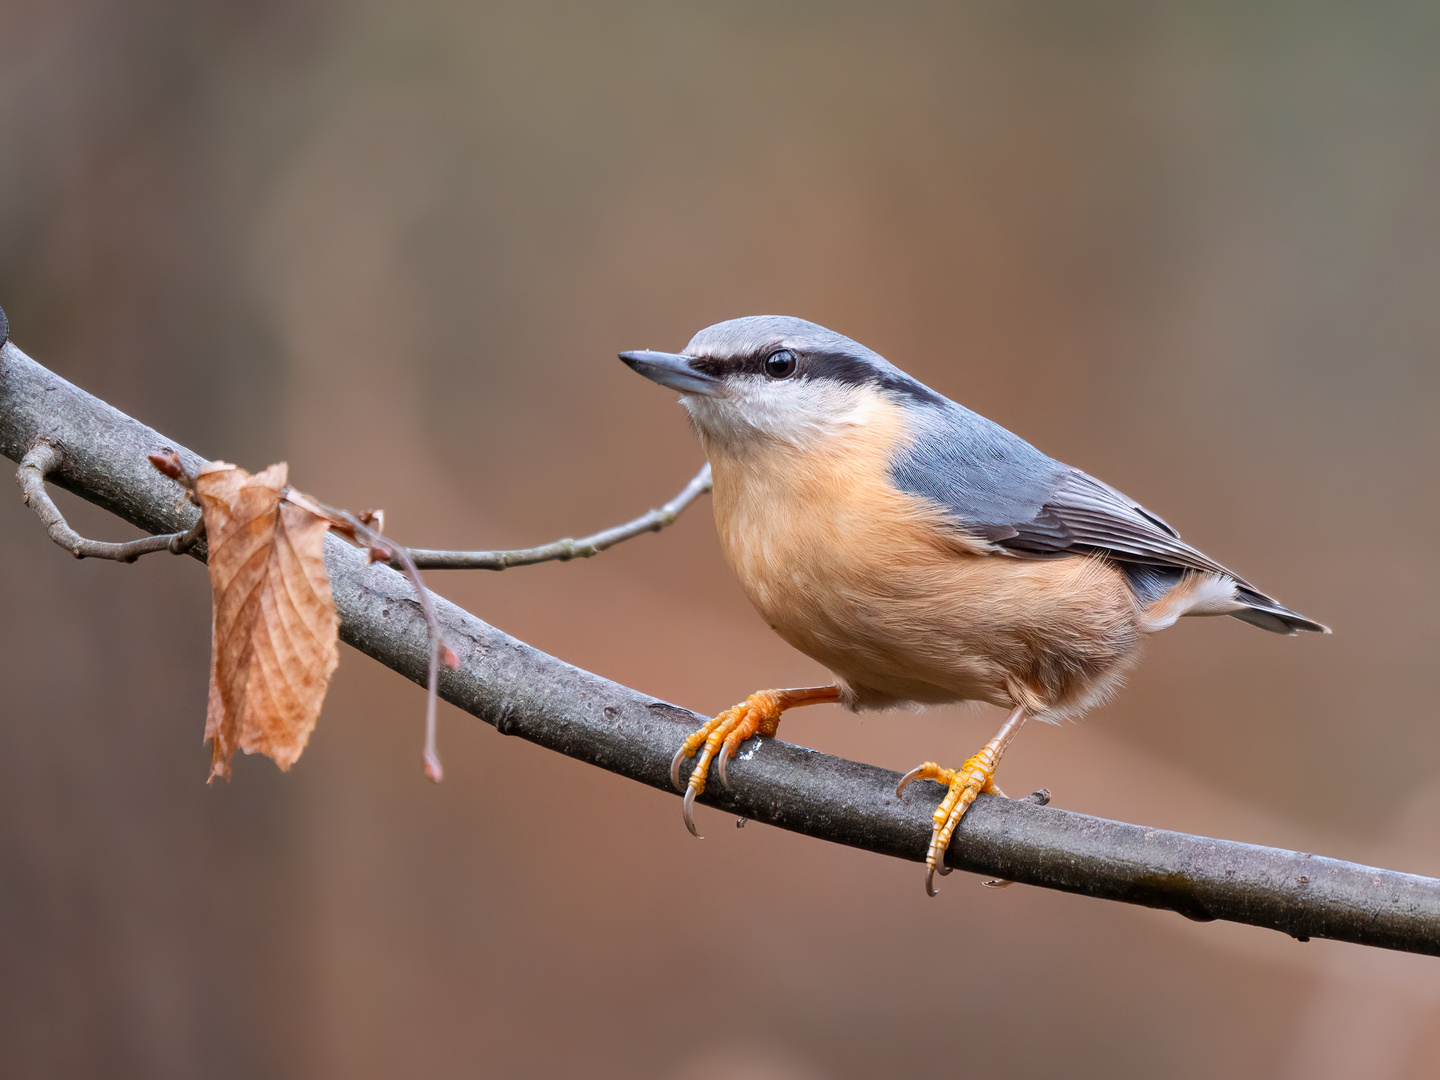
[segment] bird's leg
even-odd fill
[[[993,777],[1003,753],[1025,722],[1026,714],[1023,707],[1016,707],[1009,715],[996,736],[958,769],[944,768],[933,762],[927,762],[903,776],[897,787],[897,796],[915,779],[932,779],[948,785],[948,792],[934,812],[932,836],[926,858],[927,869],[926,884],[927,895],[936,896],[933,880],[937,871],[942,875],[950,872],[944,865],[944,856],[957,825],[970,805],[980,793],[1003,794],[993,783]]]
[[[672,761],[671,782],[679,790],[685,790],[683,813],[686,826],[693,835],[699,836],[693,821],[693,806],[695,798],[704,791],[711,761],[718,755],[717,771],[723,786],[729,790],[726,768],[727,759],[735,756],[741,743],[754,735],[774,737],[782,712],[798,706],[837,702],[840,698],[839,686],[805,688],[762,690],[752,694],[743,702],[717,715],[686,739]],[[699,751],[700,757],[689,777],[688,784],[682,788],[679,775],[681,762]]]

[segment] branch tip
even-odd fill
[[[410,556],[419,569],[480,569],[498,571],[521,565],[532,565],[549,561],[567,562],[577,558],[590,558],[621,542],[649,532],[658,532],[675,523],[683,511],[700,496],[712,489],[711,470],[707,462],[677,496],[660,508],[651,510],[628,522],[579,539],[567,537],[534,548],[488,551],[455,551],[411,549]],[[393,568],[404,569],[396,557],[388,562]]]

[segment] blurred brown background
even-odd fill
[[[613,359],[619,348],[678,348],[702,325],[747,312],[802,314],[858,338],[936,387],[1155,507],[1199,546],[1337,632],[1292,642],[1225,620],[1194,620],[1158,638],[1122,696],[1075,727],[1026,730],[1001,774],[1012,792],[1047,785],[1064,808],[1440,873],[1440,582],[1436,466],[1440,451],[1440,9],[1433,4],[1058,3],[545,3],[12,0],[0,6],[0,295],[18,344],[48,366],[202,453],[255,467],[287,459],[297,484],[338,505],[386,507],[395,535],[418,545],[517,546],[610,524],[671,496],[701,461],[679,406]],[[1440,1072],[1440,968],[1437,963],[956,878],[927,902],[919,868],[700,813],[705,843],[684,834],[676,800],[536,749],[445,709],[445,785],[420,775],[421,692],[347,651],[310,750],[290,775],[247,759],[230,785],[203,784],[208,595],[201,566],[156,556],[130,567],[69,560],[12,496],[0,502],[0,1067],[4,1077],[648,1077],[757,1080],[913,1076],[967,1064],[1000,1075],[1418,1077]],[[705,504],[674,528],[584,563],[430,578],[436,588],[504,629],[577,664],[705,711],[818,673],[764,628],[722,564]],[[895,768],[967,755],[994,730],[991,712],[852,717],[825,707],[786,720],[786,739]],[[90,534],[128,536],[121,524],[65,498]]]

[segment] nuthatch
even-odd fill
[[[1137,657],[1142,636],[1168,627],[1184,615],[1228,615],[1277,634],[1329,630],[1275,601],[1182,540],[1169,524],[1111,486],[1047,456],[1014,434],[933,391],[860,344],[814,323],[793,317],[757,316],[722,322],[699,332],[681,354],[640,351],[619,354],[638,373],[681,393],[713,469],[715,518],[724,552],[756,610],[783,639],[833,672],[832,687],[760,691],[710,721],[685,741],[671,768],[678,789],[681,761],[700,751],[685,792],[684,817],[693,834],[693,799],[703,791],[712,759],[726,787],[726,762],[751,735],[773,736],[786,708],[835,701],[853,710],[960,701],[987,702],[1011,710],[997,736],[956,770],[926,762],[901,779],[897,794],[914,778],[937,779],[950,789],[937,809],[927,857],[927,893],[961,817],[979,793],[999,793],[992,780],[1003,752],[1027,718],[1051,722],[1076,716],[1111,693]]]

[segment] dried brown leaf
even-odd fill
[[[211,682],[205,736],[212,741],[212,776],[228,777],[234,749],[264,753],[285,770],[300,756],[314,727],[331,676],[338,662],[337,617],[323,561],[323,545],[328,521],[282,498],[289,470],[283,462],[252,476],[233,465],[215,461],[201,470],[195,481],[206,525],[213,601]]]

